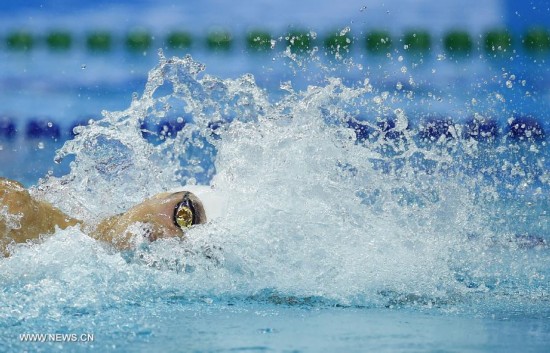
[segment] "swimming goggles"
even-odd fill
[[[196,217],[196,213],[192,201],[188,197],[188,195],[185,195],[182,201],[181,201],[175,206],[173,218],[174,224],[182,230],[191,226],[197,223]]]

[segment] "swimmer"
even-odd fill
[[[44,201],[34,199],[21,183],[0,177],[0,252],[5,256],[9,255],[7,247],[10,242],[21,243],[37,239],[42,235],[50,235],[54,233],[56,228],[65,229],[72,226],[79,226],[94,239],[109,243],[121,250],[130,249],[136,236],[143,236],[149,241],[154,241],[161,238],[183,237],[186,230],[194,225],[206,223],[207,219],[203,204],[195,194],[189,191],[182,191],[171,193],[162,193],[150,198],[122,213],[103,220],[96,225],[86,224],[80,220],[68,216],[52,205]]]

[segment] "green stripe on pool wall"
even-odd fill
[[[206,44],[209,49],[220,51],[225,51],[230,50],[233,44],[233,38],[231,34],[227,31],[220,30],[218,31],[213,31],[209,33],[206,38]]]
[[[421,30],[413,30],[415,31],[410,31],[404,34],[403,39],[404,48],[412,52],[428,52],[431,48],[431,38],[429,33],[425,31]]]
[[[166,42],[166,46],[173,49],[185,49],[190,48],[193,42],[191,35],[187,32],[181,31],[177,31],[170,33],[167,37]]]
[[[325,48],[329,53],[334,54],[339,53],[337,54],[342,54],[349,53],[353,40],[348,31],[346,29],[341,31],[336,31],[326,37],[324,43]]]
[[[445,50],[450,53],[463,54],[468,54],[472,51],[473,47],[473,42],[471,36],[467,32],[463,31],[452,31],[445,34],[443,38],[443,42]]]
[[[8,35],[6,39],[6,44],[9,49],[15,50],[26,51],[31,49],[34,45],[35,41],[33,37],[29,32],[23,31],[16,31],[18,32],[13,32]]]
[[[126,46],[129,50],[134,51],[139,51],[139,52],[148,50],[151,46],[152,42],[152,37],[149,32],[142,30],[134,31],[127,34],[126,39]]]
[[[105,31],[97,31],[89,34],[86,42],[87,46],[90,50],[99,52],[102,51],[109,51],[112,46],[112,36],[109,32]]]
[[[366,35],[366,47],[369,52],[376,53],[387,53],[391,49],[392,43],[391,37],[389,32],[383,31],[372,31]]]
[[[512,37],[510,33],[506,30],[493,30],[486,33],[484,38],[485,44],[485,50],[490,53],[493,52],[506,52],[511,48],[512,44]]]
[[[72,37],[70,33],[65,31],[54,31],[46,36],[46,43],[51,49],[56,50],[67,50],[71,48],[72,42]]]
[[[523,43],[526,50],[533,52],[541,52],[550,50],[550,32],[543,28],[532,28],[526,32],[523,39]]]
[[[272,47],[272,42],[273,38],[269,32],[262,30],[254,30],[247,33],[246,38],[247,47],[255,51],[269,51]]]

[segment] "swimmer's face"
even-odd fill
[[[191,192],[184,191],[173,193],[161,193],[131,208],[125,215],[129,222],[138,222],[143,223],[152,228],[152,241],[158,238],[173,237],[181,237],[188,228],[194,225],[206,223],[206,215],[201,201]]]
[[[147,237],[150,242],[161,238],[183,237],[186,230],[194,225],[206,223],[206,216],[202,202],[192,192],[182,191],[184,192],[166,193],[161,193],[133,207],[126,212],[102,222],[98,227],[99,236],[107,240],[110,238],[112,242],[117,243],[122,247],[127,247],[128,236],[135,235],[141,235]]]

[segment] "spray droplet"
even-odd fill
[[[398,131],[402,131],[406,129],[408,125],[408,119],[402,109],[399,108],[393,111],[396,117],[395,125],[394,129]]]

